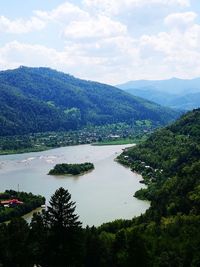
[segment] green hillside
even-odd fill
[[[100,125],[121,122],[133,123],[137,120],[151,120],[154,125],[163,125],[176,118],[179,115],[174,111],[137,97],[131,96],[121,90],[111,86],[94,82],[82,80],[69,75],[46,68],[35,68],[21,67],[14,70],[9,70],[0,72],[0,136],[8,135],[25,134],[34,132],[58,131],[71,129],[75,130],[87,125]]]
[[[143,175],[144,181],[149,187],[136,192],[136,196],[140,198],[146,198],[152,201],[152,205],[151,212],[158,216],[167,216],[174,215],[178,213],[182,213],[186,214],[193,213],[199,213],[200,189],[200,109],[196,109],[183,116],[176,122],[170,126],[159,130],[152,134],[147,141],[123,153],[119,159],[122,163],[129,165],[133,171],[139,172]]]
[[[114,250],[109,250],[109,256],[107,262],[110,256],[114,262],[115,266],[153,266],[157,267],[182,266],[189,266],[193,267],[200,266],[200,237],[199,233],[200,221],[200,109],[196,109],[183,116],[176,122],[170,126],[153,133],[149,139],[142,144],[129,149],[121,154],[118,159],[122,163],[131,167],[133,171],[137,171],[143,175],[144,181],[147,185],[147,189],[143,189],[135,193],[138,198],[145,198],[151,201],[151,208],[143,215],[130,221],[118,221],[106,224],[101,227],[99,237],[104,233],[107,238],[113,233],[113,241]]]

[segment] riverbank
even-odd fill
[[[114,145],[123,145],[129,144],[133,144],[137,143],[135,141],[137,140],[133,139],[129,139],[128,137],[128,139],[124,138],[126,139],[121,139],[106,141],[98,142],[90,144],[94,146],[99,146]]]
[[[70,146],[85,144],[106,145],[118,145],[136,143],[145,140],[148,135],[155,129],[151,127],[143,126],[139,127],[135,125],[129,125],[121,123],[116,124],[101,126],[93,126],[85,128],[80,130],[64,132],[57,132],[35,133],[30,134],[26,135],[0,137],[0,155],[19,154],[24,153],[44,151],[49,149]]]
[[[17,154],[21,154],[33,152],[39,152],[49,150],[55,148],[53,147],[44,147],[36,148],[32,147],[34,148],[21,149],[13,150],[6,150],[4,151],[0,150],[0,155],[8,155]]]
[[[142,136],[138,136],[133,138],[117,138],[113,140],[109,140],[98,142],[93,143],[90,145],[98,146],[115,145],[123,145],[136,144],[140,144],[140,143],[145,141],[147,139],[147,135],[140,135]]]
[[[19,154],[4,156],[0,157],[1,164],[0,169],[0,186],[3,191],[8,188],[17,189],[18,183],[21,190],[45,196],[47,204],[53,192],[60,187],[68,189],[74,198],[77,204],[77,211],[80,215],[80,219],[84,226],[89,225],[93,225],[97,226],[103,223],[117,219],[130,219],[145,212],[149,205],[148,203],[141,201],[133,197],[134,192],[145,186],[140,183],[142,177],[131,172],[130,169],[126,168],[114,161],[114,160],[123,150],[133,145],[103,146],[80,145],[78,146],[69,146],[46,151],[23,154]],[[76,176],[51,176],[46,174],[56,165],[65,162],[72,163],[93,162],[95,166],[94,171],[85,173],[82,177]]]
[[[124,139],[116,140],[106,141],[91,143],[80,143],[80,142],[72,144],[60,146],[41,147],[33,147],[25,149],[10,150],[6,150],[4,151],[0,150],[0,156],[6,155],[21,154],[29,153],[34,152],[38,152],[47,151],[53,149],[64,147],[81,145],[85,145],[88,144],[94,146],[105,146],[114,145],[112,146],[119,145],[125,145],[138,144],[144,140],[145,139],[141,138],[139,139]]]

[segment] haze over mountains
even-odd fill
[[[184,110],[189,110],[200,107],[200,78],[193,79],[189,80],[185,80],[176,78],[174,78],[167,80],[146,80],[130,81],[126,83],[117,86],[117,87],[126,91],[127,92],[136,96],[142,97],[159,104],[173,108]]]
[[[21,67],[14,70],[9,70],[0,72],[0,106],[1,110],[0,121],[0,135],[12,135],[39,132],[78,129],[86,125],[98,125],[122,122],[132,123],[137,120],[151,120],[154,125],[163,125],[176,118],[178,113],[170,109],[161,107],[161,106],[143,99],[133,96],[121,90],[111,86],[94,82],[78,79],[66,74],[47,68],[35,68]]]

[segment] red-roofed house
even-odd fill
[[[23,204],[23,202],[18,200],[19,199],[12,199],[8,200],[0,201],[0,204],[3,205],[7,205],[12,206],[19,205]]]

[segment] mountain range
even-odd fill
[[[0,72],[0,136],[24,134],[38,132],[72,130],[78,129],[87,125],[101,125],[122,122],[133,123],[137,120],[149,120],[155,125],[163,125],[176,118],[180,113],[143,99],[129,94],[115,87],[95,82],[78,79],[70,75],[47,68],[31,68],[22,66],[16,69],[4,71]]]
[[[177,109],[184,110],[190,110],[200,107],[200,78],[193,79],[189,80],[185,80],[176,78],[174,78],[167,80],[154,80],[150,81],[146,80],[130,81],[123,84],[117,85],[118,88],[122,89],[131,94],[137,96],[144,98],[162,105]]]

